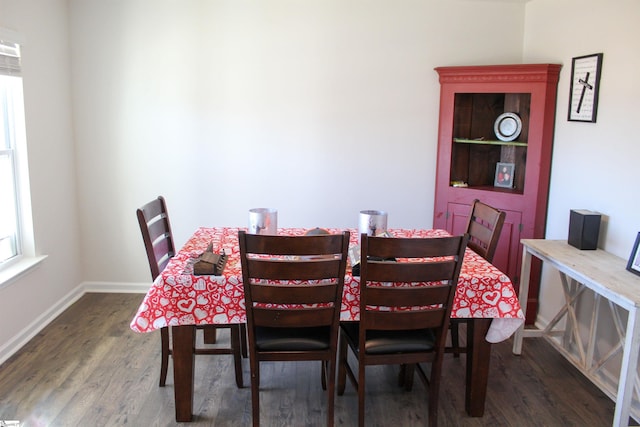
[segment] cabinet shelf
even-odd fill
[[[497,186],[484,185],[470,186],[466,184],[466,183],[462,185],[458,184],[450,183],[450,188],[457,190],[475,190],[495,192],[505,193],[512,194],[522,194],[522,192],[512,188],[496,187]]]
[[[526,142],[512,141],[489,140],[479,139],[454,138],[453,139],[454,143],[472,144],[489,145],[512,146],[526,147],[528,145]]]

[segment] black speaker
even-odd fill
[[[589,210],[579,209],[579,210],[570,210],[570,217],[568,241],[569,244],[581,250],[593,250],[597,249],[601,217],[601,214]]]

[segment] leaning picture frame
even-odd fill
[[[635,242],[628,261],[626,269],[631,272],[637,275],[640,275],[640,231],[637,235]]]
[[[494,182],[494,186],[498,187],[509,188],[513,188],[515,163],[497,162]]]
[[[572,62],[570,86],[569,101],[568,121],[585,122],[596,122],[603,57],[601,53],[572,58]]]

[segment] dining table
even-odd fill
[[[210,324],[242,324],[246,322],[246,315],[238,239],[239,227],[199,227],[170,261],[164,270],[151,285],[130,324],[131,329],[137,332],[145,333],[171,326],[173,338],[173,370],[176,422],[190,422],[193,414],[195,347],[195,326]],[[502,272],[471,249],[467,247],[459,277],[451,313],[451,319],[465,319],[467,323],[467,341],[465,383],[465,410],[471,417],[482,417],[484,410],[489,372],[491,345],[508,339],[524,322],[524,315],[511,280]],[[359,278],[348,265],[345,277],[340,321],[359,321],[360,287]],[[226,256],[226,263],[220,275],[194,275],[194,264],[206,249]],[[434,229],[398,229],[386,230],[391,237],[432,238],[450,236],[446,230]],[[278,228],[277,235],[304,236],[310,228]],[[345,229],[350,231],[350,248],[358,247],[360,238],[357,229]],[[329,233],[342,233],[344,229],[326,228]]]

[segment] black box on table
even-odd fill
[[[581,209],[570,210],[570,217],[568,241],[569,244],[581,250],[593,250],[597,249],[601,217],[601,214],[589,210]]]

